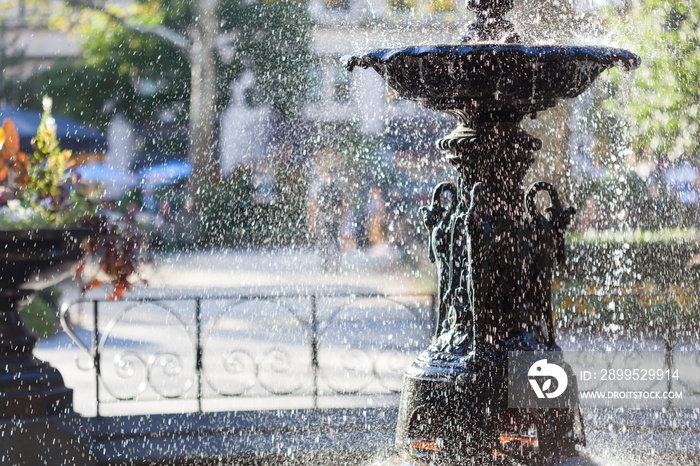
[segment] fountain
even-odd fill
[[[431,206],[423,208],[424,222],[430,232],[430,259],[438,264],[439,309],[433,342],[405,372],[396,435],[396,448],[404,460],[411,462],[429,461],[436,464],[482,464],[497,460],[542,464],[577,455],[577,445],[585,445],[584,428],[578,404],[575,375],[563,360],[556,342],[551,305],[551,284],[554,265],[564,261],[564,235],[575,209],[564,208],[553,185],[539,181],[523,192],[522,181],[542,142],[518,127],[523,118],[554,106],[559,99],[577,97],[605,70],[618,64],[628,71],[640,65],[639,56],[625,50],[594,46],[525,46],[505,15],[512,7],[512,0],[468,0],[476,17],[459,44],[374,50],[345,57],[346,69],[373,67],[401,97],[418,101],[425,107],[450,114],[460,122],[458,128],[437,143],[459,175],[459,183],[442,183],[435,188]],[[518,409],[509,404],[509,380],[526,378],[542,358],[564,369],[565,379],[540,385],[550,396],[569,387],[556,406]],[[543,215],[534,200],[540,191],[547,194],[551,203]],[[508,365],[516,357],[520,363]]]

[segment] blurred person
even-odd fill
[[[357,215],[354,209],[348,208],[343,216],[340,233],[340,247],[341,251],[354,251],[357,247],[356,237],[357,235],[357,227],[358,223],[357,219]]]
[[[317,151],[314,162],[316,172],[312,175],[307,204],[307,221],[309,230],[314,237],[321,256],[323,272],[337,272],[340,265],[340,241],[341,227],[348,202],[344,181],[339,172],[340,156],[329,147],[323,146]]]
[[[375,186],[369,190],[369,199],[366,207],[367,213],[367,222],[368,236],[371,247],[375,248],[383,246],[386,242],[385,238],[386,220],[386,207],[384,197],[379,187]]]
[[[174,242],[177,237],[178,224],[176,216],[170,203],[165,200],[161,200],[158,206],[158,211],[154,223],[162,238],[162,239],[166,244]]]

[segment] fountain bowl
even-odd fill
[[[0,375],[0,422],[11,419],[22,419],[70,413],[72,409],[72,390],[65,386],[62,376],[55,368],[33,356],[32,351],[37,341],[36,337],[24,324],[18,312],[21,302],[35,291],[57,283],[70,274],[74,265],[83,257],[82,241],[96,232],[89,228],[77,227],[57,229],[0,230],[0,367],[6,368]]]
[[[453,45],[415,46],[393,49],[381,49],[357,53],[342,58],[349,72],[355,67],[374,68],[402,98],[421,102],[427,108],[459,115],[479,114],[481,121],[491,113],[490,121],[518,120],[522,117],[554,106],[559,99],[575,97],[585,90],[604,70],[618,65],[627,70],[638,68],[641,59],[635,54],[622,49],[599,46],[556,46],[552,45],[530,46],[518,44],[477,44],[457,46]]]

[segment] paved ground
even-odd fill
[[[400,254],[389,247],[380,246],[369,250],[343,253],[338,273],[324,273],[318,252],[308,249],[286,250],[214,250],[201,252],[164,254],[157,257],[154,270],[148,274],[149,285],[157,287],[222,287],[262,285],[339,284],[371,287],[388,293],[413,292],[432,284],[432,279],[416,272],[402,263]]]

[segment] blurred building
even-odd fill
[[[50,16],[63,2],[59,0],[46,0],[42,2],[36,2],[24,0],[3,0],[0,4],[0,17],[5,37],[5,45],[22,54],[21,72],[28,76],[40,69],[47,67],[57,58],[70,58],[78,55],[79,49],[75,41],[67,34],[47,27]]]
[[[411,119],[418,121],[441,119],[438,114],[423,109],[414,102],[398,99],[377,73],[357,71],[349,74],[343,67],[341,58],[345,55],[367,49],[455,42],[465,25],[463,11],[458,12],[451,3],[440,0],[405,1],[391,0],[310,0],[309,13],[315,24],[313,31],[312,48],[318,58],[317,64],[310,72],[311,92],[294,129],[281,129],[271,114],[264,109],[250,109],[245,106],[242,97],[247,87],[255,86],[253,75],[234,83],[232,104],[222,122],[221,167],[224,176],[238,165],[270,161],[288,137],[280,136],[280,131],[290,137],[323,138],[324,133],[338,132],[339,128],[352,125],[365,135],[378,136],[387,132],[395,121]]]

